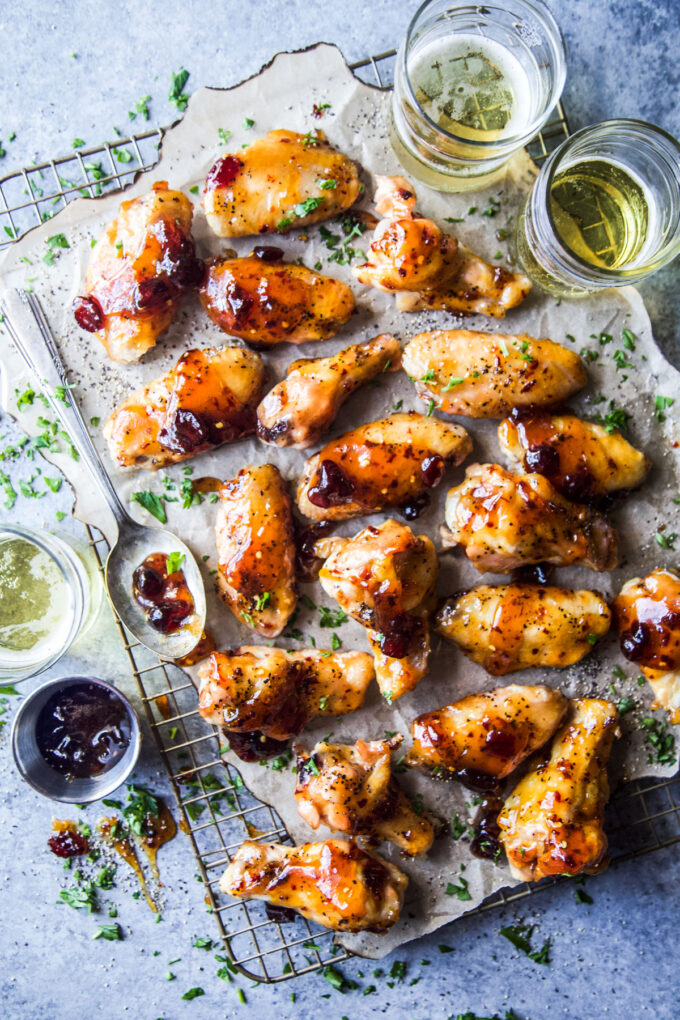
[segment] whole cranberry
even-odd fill
[[[434,454],[423,461],[421,465],[421,471],[423,482],[427,487],[432,488],[439,484],[444,472],[445,463],[443,458],[439,454]]]
[[[89,332],[95,332],[102,328],[104,320],[104,313],[97,299],[88,295],[81,295],[74,300],[73,311],[76,321],[81,328]]]
[[[142,280],[135,287],[133,299],[136,309],[147,312],[157,311],[164,307],[172,297],[170,285],[162,279],[155,278]]]
[[[233,183],[242,167],[244,163],[234,155],[227,155],[219,160],[212,166],[207,175],[205,185],[205,191],[214,190],[218,188],[227,188]]]
[[[274,246],[256,246],[253,250],[253,255],[262,260],[268,262],[282,261],[284,255],[283,250]]]
[[[322,461],[317,476],[317,483],[308,490],[308,499],[314,505],[324,509],[347,502],[355,492],[355,485],[351,480],[334,461],[326,459]]]

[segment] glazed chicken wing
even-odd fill
[[[436,628],[440,634],[455,644],[474,661],[480,663],[490,674],[498,676],[529,667],[564,667],[580,661],[609,630],[611,614],[604,598],[598,592],[527,584],[479,585],[446,601],[437,613]]]
[[[368,742],[359,739],[353,746],[319,742],[310,754],[297,748],[297,781],[295,795],[300,815],[315,830],[321,823],[333,831],[385,840],[399,847],[410,856],[427,853],[435,837],[432,823],[422,812],[418,814],[392,774],[391,753],[400,745],[403,738],[398,735],[391,739]]]
[[[398,368],[401,349],[398,341],[389,334],[382,334],[365,343],[350,346],[329,357],[297,360],[288,366],[286,379],[277,384],[265,397],[258,409],[258,436],[263,442],[280,447],[290,446],[303,449],[313,445],[332,424],[342,404],[356,389],[389,369]]]
[[[359,652],[334,653],[318,649],[287,651],[273,647],[243,646],[234,650],[213,653],[199,668],[199,713],[209,723],[239,733],[261,733],[280,742],[295,737],[312,718],[322,715],[344,715],[360,707],[375,672],[370,654]]]
[[[197,258],[191,237],[192,205],[181,192],[168,189],[167,181],[154,183],[149,194],[122,203],[118,217],[108,226],[92,251],[85,281],[85,295],[76,298],[73,315],[81,328],[96,334],[112,360],[123,363],[139,360],[171,324],[179,308],[183,291],[200,285],[204,272],[203,262]]]
[[[465,481],[447,493],[445,516],[447,527],[441,530],[444,547],[460,546],[479,571],[504,572],[526,565],[545,562],[560,566],[580,563],[598,571],[612,570],[617,564],[617,533],[601,514],[585,505],[569,503],[541,474],[514,475],[495,464],[474,464],[467,468]]]
[[[202,197],[202,203],[209,225],[221,238],[273,232],[282,233],[327,219],[348,209],[358,197],[361,187],[356,166],[328,143],[322,133],[304,135],[286,130],[273,130],[246,148],[219,158],[208,173]]]
[[[548,411],[537,407],[515,408],[510,416],[498,426],[498,436],[501,449],[515,463],[530,472],[537,472],[549,478],[553,486],[567,498],[587,503],[600,503],[616,492],[633,490],[642,483],[650,467],[649,459],[634,447],[616,430],[566,414],[551,415]]]
[[[621,648],[625,656],[636,664],[649,682],[656,697],[652,707],[667,710],[672,724],[680,724],[680,576],[676,571],[658,568],[644,578],[634,578],[624,585],[613,606],[614,616],[620,635]]]
[[[237,347],[225,347],[190,350],[183,354],[173,369],[134,392],[113,411],[103,430],[113,459],[121,466],[136,466],[154,470],[185,459],[228,442],[253,434],[256,423],[256,408],[263,388],[264,368],[260,355]]]
[[[297,597],[295,582],[296,549],[290,498],[278,468],[270,464],[244,467],[235,478],[224,483],[220,488],[216,522],[218,565],[218,592],[225,603],[238,619],[265,637],[272,638],[280,634],[295,608]]]
[[[329,929],[346,932],[372,931],[384,932],[398,920],[408,882],[407,876],[392,864],[375,854],[360,848],[353,842],[331,840],[294,847],[248,840],[239,848],[220,881],[221,892],[238,898],[249,897],[263,900],[273,905],[294,910],[309,920]]]
[[[380,527],[369,526],[352,538],[321,538],[316,546],[319,555],[326,558],[318,576],[324,590],[335,599],[348,614],[366,627],[370,644],[375,656],[376,678],[382,694],[391,702],[416,686],[426,673],[430,649],[428,615],[438,572],[438,561],[433,545],[426,536],[415,537],[409,527],[388,519]]]
[[[241,338],[253,347],[268,348],[283,341],[296,344],[331,338],[349,318],[354,308],[354,298],[350,288],[340,281],[320,274],[304,266],[284,262],[282,250],[275,248],[256,248],[254,253],[247,257],[226,256],[209,260],[205,279],[200,291],[200,299],[209,317],[227,334]]]
[[[548,339],[536,340],[524,334],[509,336],[464,330],[437,330],[415,336],[402,352],[402,367],[413,380],[419,397],[431,402],[443,412],[478,418],[497,418],[508,414],[516,406],[556,404],[581,389],[587,382],[584,366],[577,354]]]
[[[406,765],[424,770],[439,778],[456,778],[473,788],[491,789],[512,772],[530,755],[545,744],[554,734],[566,714],[568,701],[559,691],[543,686],[526,686],[512,685],[484,693],[473,694],[441,709],[418,716],[411,725],[413,745],[406,757]]]
[[[503,845],[514,877],[524,881],[537,881],[546,876],[590,874],[600,869],[608,845],[603,828],[604,808],[609,795],[607,764],[617,729],[618,711],[609,701],[595,699],[578,699],[571,702],[568,720],[554,738],[548,761],[541,760],[522,778],[506,801],[497,820]]]
[[[464,428],[432,417],[410,412],[393,414],[388,418],[363,425],[330,442],[306,462],[298,487],[297,503],[301,513],[313,520],[339,520],[371,513],[390,507],[406,507],[415,503],[422,508],[426,490],[440,483],[446,464],[459,465],[472,450],[472,440]]]
[[[375,198],[376,208],[383,218],[377,225],[367,261],[352,271],[360,282],[397,295],[397,307],[404,312],[437,309],[462,313],[477,313],[498,318],[504,317],[506,312],[522,302],[531,288],[531,281],[522,274],[514,274],[498,266],[492,266],[473,253],[452,235],[445,233],[431,220],[414,216],[416,195],[408,181],[402,177],[378,177]]]

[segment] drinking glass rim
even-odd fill
[[[452,133],[443,128],[430,117],[417,99],[412,89],[407,67],[406,54],[418,19],[426,8],[436,0],[423,0],[410,21],[398,58],[401,64],[406,87],[409,97],[429,126],[436,132],[453,141],[461,143],[467,146],[483,148],[492,145],[497,149],[519,148],[534,137],[545,122],[549,114],[559,100],[566,80],[566,46],[562,32],[554,16],[542,0],[513,0],[513,2],[529,9],[541,21],[547,24],[553,34],[554,54],[557,59],[557,65],[549,99],[542,113],[534,119],[524,132],[506,137],[493,143],[464,137]],[[490,0],[500,10],[504,10],[498,0]]]

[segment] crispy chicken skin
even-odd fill
[[[96,334],[112,360],[125,364],[139,360],[173,321],[185,290],[200,284],[204,265],[196,257],[190,234],[193,208],[190,202],[181,192],[168,189],[167,181],[155,182],[149,194],[122,202],[118,216],[106,229],[92,251],[85,281],[85,295],[76,299],[73,312],[80,327]]]
[[[236,476],[221,486],[215,526],[218,558],[217,586],[219,595],[238,620],[268,639],[276,636],[283,630],[297,603],[295,580],[296,550],[291,503],[284,481],[277,467],[270,464],[244,467]]]
[[[413,412],[394,414],[387,418],[365,424],[331,441],[318,453],[307,460],[298,486],[297,505],[302,514],[313,520],[340,520],[376,512],[385,508],[402,507],[421,497],[440,482],[447,464],[456,466],[462,462],[472,449],[472,439],[463,427]]]
[[[632,579],[625,584],[613,605],[614,618],[619,631],[622,653],[637,666],[648,680],[655,696],[654,708],[663,708],[668,712],[671,723],[680,725],[680,574],[673,570],[657,568],[646,577]]]
[[[583,872],[592,873],[601,867],[607,846],[607,839],[603,829],[604,807],[609,795],[607,764],[617,729],[618,711],[609,701],[597,699],[578,699],[571,702],[568,720],[554,738],[548,759],[541,759],[520,781],[507,799],[497,819],[500,835],[514,878],[525,881],[537,881],[544,877],[564,874],[577,875]]]
[[[498,418],[506,416],[513,408],[529,405],[549,405],[559,403],[585,386],[587,379],[583,363],[576,353],[549,339],[535,339],[525,334],[513,335],[490,334],[468,330],[437,330],[416,335],[403,350],[402,366],[415,383],[417,393],[424,400],[432,400],[441,411],[477,418]]]
[[[370,644],[375,656],[376,678],[382,694],[391,702],[416,686],[426,673],[430,649],[428,616],[438,574],[438,561],[432,542],[425,536],[415,536],[407,526],[389,519],[378,527],[369,526],[352,538],[322,538],[316,544],[316,551],[325,561],[319,573],[319,579],[324,589],[351,616],[366,627]]]
[[[406,764],[434,774],[439,778],[457,778],[474,786],[491,785],[504,779],[528,757],[551,738],[561,723],[567,711],[568,700],[558,691],[542,685],[532,686],[511,685],[483,693],[472,694],[450,705],[418,716],[411,725],[413,744],[406,757]]]
[[[457,645],[472,660],[482,665],[490,674],[498,676],[529,667],[565,667],[581,660],[609,630],[611,614],[604,598],[596,592],[588,590],[570,590],[557,587],[526,584],[480,585],[447,600],[437,613],[435,627],[440,634]]]
[[[234,650],[213,653],[199,668],[199,713],[209,723],[237,732],[259,732],[276,740],[286,740],[297,735],[312,718],[323,715],[344,715],[360,708],[374,673],[372,658],[367,652],[333,653],[315,648],[289,652],[277,647],[243,646]]]
[[[513,463],[527,471],[544,474],[565,497],[578,501],[597,504],[615,492],[632,490],[640,486],[650,468],[650,461],[618,432],[568,414],[552,414],[538,407],[516,408],[498,427],[498,439],[502,450]]]
[[[297,749],[297,781],[295,796],[301,817],[315,830],[322,823],[332,831],[346,833],[352,836],[367,836],[393,843],[410,856],[428,853],[434,838],[433,824],[425,815],[417,813],[392,774],[391,754],[401,743],[403,738],[398,735],[391,739],[368,742],[358,739],[354,745],[318,743],[310,753]]]
[[[182,355],[173,369],[134,392],[115,409],[103,429],[112,458],[122,467],[136,466],[154,470],[185,459],[228,442],[253,434],[256,424],[256,407],[263,389],[264,367],[259,354],[237,347],[191,349]]]
[[[354,308],[354,297],[350,288],[340,281],[320,274],[304,266],[283,262],[281,249],[260,249],[266,252],[276,252],[277,259],[260,258],[255,254],[245,257],[226,256],[208,260],[206,276],[200,291],[200,299],[207,314],[225,333],[242,339],[254,347],[267,348],[282,342],[298,344],[303,342],[324,340],[332,337],[349,318]]]
[[[222,156],[208,172],[202,197],[202,205],[211,229],[220,237],[233,237],[271,232],[282,233],[327,219],[348,209],[356,201],[361,189],[357,169],[351,161],[332,147],[320,132],[305,135],[286,130],[273,130],[244,149]],[[334,181],[333,185],[323,187],[324,181]]]
[[[373,931],[384,932],[398,920],[408,882],[408,877],[391,863],[351,842],[336,840],[305,844],[294,847],[248,840],[239,848],[220,881],[221,892],[238,898],[245,897],[260,899],[276,906],[289,908],[325,928],[345,932]]]
[[[297,360],[288,365],[286,378],[277,384],[264,398],[258,409],[258,437],[265,443],[276,446],[304,449],[315,444],[324,432],[330,428],[341,406],[355,390],[385,371],[398,368],[401,350],[399,342],[390,334],[382,334],[362,344],[352,345],[329,357]]]
[[[467,468],[465,481],[447,493],[445,516],[447,528],[441,528],[444,547],[460,546],[479,571],[506,572],[522,566],[544,562],[562,566],[579,563],[598,571],[612,570],[617,564],[617,533],[600,513],[585,505],[571,503],[561,495],[542,474],[515,475],[494,464],[473,464]]]
[[[532,288],[530,280],[522,274],[514,274],[499,266],[492,266],[473,253],[452,235],[444,233],[433,221],[414,215],[416,194],[406,178],[378,176],[375,198],[376,209],[383,218],[377,225],[367,261],[353,270],[359,282],[397,295],[397,306],[402,312],[440,309],[461,313],[478,313],[497,318],[503,318],[507,310],[521,303]]]

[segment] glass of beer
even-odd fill
[[[414,15],[397,57],[392,108],[391,140],[395,152],[407,172],[439,191],[464,191],[492,182],[503,170],[504,164],[540,130],[560,96],[566,76],[565,47],[558,25],[541,0],[494,0],[487,4],[426,0]]]

